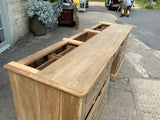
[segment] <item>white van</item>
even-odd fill
[[[119,5],[119,4],[118,0],[105,0],[105,6],[109,9],[113,9],[111,8],[117,7],[118,9]]]

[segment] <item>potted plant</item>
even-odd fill
[[[32,5],[33,6],[29,7],[28,11],[28,15],[31,19],[30,20],[30,28],[31,32],[32,32],[36,35],[45,35],[47,30],[47,28],[51,27],[53,24],[57,24],[57,18],[60,14],[61,10],[62,12],[61,5],[59,5],[53,10],[52,4],[50,2],[46,1],[39,1],[35,0]]]

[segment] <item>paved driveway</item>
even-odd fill
[[[131,10],[130,16],[129,18],[125,17],[121,18],[118,16],[120,16],[120,12],[116,12],[115,10],[111,11],[104,7],[104,3],[92,3],[90,4],[95,6],[91,6],[88,11],[91,12],[100,12],[109,13],[117,17],[116,23],[125,24],[129,24],[133,25],[133,28],[131,33],[133,34],[144,43],[148,46],[152,48],[152,49],[159,50],[160,52],[160,10],[148,10],[144,9],[136,8],[133,7]],[[108,19],[110,19],[109,17]]]

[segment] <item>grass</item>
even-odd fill
[[[155,3],[157,4],[152,4],[151,8],[150,5],[150,4],[148,0],[136,0],[136,3],[139,7],[149,9],[160,9],[160,1],[158,0],[156,1],[159,1]]]

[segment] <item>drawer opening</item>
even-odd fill
[[[105,25],[104,24],[100,25],[97,27],[92,30],[102,31],[108,27],[109,27],[109,25]]]
[[[97,99],[101,99],[99,98],[103,95],[101,94],[104,93],[105,85],[107,84],[107,80],[103,85],[98,94],[94,101],[94,102],[91,107],[85,118],[85,120],[89,120],[90,116],[93,112],[92,112],[94,108],[99,100]]]
[[[84,42],[96,35],[98,33],[92,32],[88,32],[90,31],[86,32],[78,36],[79,37],[74,38],[74,40],[76,40]]]
[[[48,54],[42,57],[37,60],[36,60],[31,63],[27,65],[34,68],[35,68],[39,70],[41,70],[49,65],[59,59],[63,56],[67,54],[77,47],[79,46],[71,44],[67,44],[62,46],[61,46],[55,50]]]

